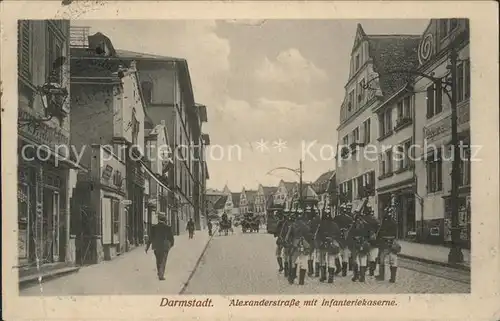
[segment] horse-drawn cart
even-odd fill
[[[252,213],[246,213],[243,220],[241,225],[242,227],[242,231],[243,233],[250,232],[259,232],[260,222],[260,220],[258,216],[256,216]]]

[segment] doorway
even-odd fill
[[[60,253],[59,249],[60,243],[60,195],[58,191],[50,188],[44,188],[43,197],[43,206],[42,229],[41,234],[43,238],[42,240],[43,246],[43,257],[45,262],[59,262]]]

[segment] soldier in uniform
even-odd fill
[[[310,224],[311,231],[313,234],[313,249],[312,254],[314,262],[314,277],[319,277],[320,275],[320,260],[321,251],[319,247],[319,243],[317,239],[316,238],[317,231],[319,227],[321,222],[321,218],[320,213],[318,209],[315,209],[315,215],[313,219]]]
[[[354,259],[352,251],[349,252],[348,265],[348,269],[349,271],[353,271],[354,261]],[[353,218],[352,205],[351,203],[347,203],[346,205],[345,203],[345,213],[352,218]],[[354,220],[353,221],[354,223]]]
[[[277,238],[277,244],[280,250],[281,261],[283,262],[284,274],[285,277],[288,277],[290,271],[290,267],[285,246],[285,238],[287,234],[291,221],[290,211],[287,209],[284,210],[284,215],[282,223],[278,233],[279,233],[278,237]]]
[[[340,251],[340,246],[339,242],[341,235],[340,229],[331,216],[330,209],[325,207],[321,221],[315,237],[318,241],[319,245],[321,262],[321,273],[320,282],[324,282],[327,277],[327,268],[328,270],[328,283],[333,283],[336,270],[336,268],[340,270],[340,260],[336,266],[338,258],[337,257]]]
[[[343,203],[339,209],[339,214],[334,217],[333,219],[336,223],[340,229],[340,237],[339,239],[340,251],[339,255],[341,260],[341,271],[339,268],[336,272],[338,275],[342,270],[342,275],[344,278],[347,274],[348,266],[351,255],[351,252],[348,245],[347,238],[348,231],[353,222],[352,218],[347,212],[347,208]]]
[[[374,277],[374,272],[376,268],[376,261],[378,257],[379,253],[378,243],[377,239],[377,235],[380,227],[380,223],[378,219],[374,216],[374,212],[370,205],[367,204],[364,209],[364,213],[363,220],[367,223],[368,235],[368,240],[370,247],[367,259],[368,263],[369,275]]]
[[[282,241],[280,238],[281,231],[284,224],[285,220],[284,216],[280,214],[279,215],[277,211],[274,211],[274,215],[277,217],[278,221],[276,229],[274,232],[274,236],[276,239],[276,251],[275,253],[277,260],[279,268],[279,272],[282,272],[284,269],[282,254],[282,250],[283,246]]]
[[[401,250],[401,246],[396,242],[397,232],[397,216],[396,210],[395,197],[392,196],[391,204],[385,210],[385,214],[382,221],[380,229],[378,233],[379,247],[380,256],[379,275],[375,278],[382,282],[385,278],[385,266],[386,256],[389,260],[390,270],[390,278],[389,282],[395,283],[397,271],[398,255]]]
[[[307,268],[307,264],[312,247],[312,234],[307,219],[307,214],[303,212],[302,208],[297,209],[297,218],[292,224],[288,231],[286,238],[291,246],[289,248],[291,260],[293,267],[289,276],[288,280],[291,285],[294,281],[298,269],[299,273],[299,285],[304,285]]]
[[[307,207],[306,208],[306,216],[307,222],[311,231],[313,235],[317,228],[317,224],[319,224],[319,217],[316,209],[309,206]],[[314,243],[314,239],[311,245],[311,250],[309,254],[308,261],[308,276],[312,277],[314,275],[315,261],[315,255],[316,251]]]
[[[356,213],[353,225],[349,231],[348,237],[351,250],[354,261],[353,264],[353,276],[352,281],[365,282],[365,278],[367,266],[367,262],[368,254],[370,249],[369,236],[369,231],[368,224],[362,217],[361,213]]]
[[[286,223],[282,229],[283,235],[282,233],[283,244],[282,255],[285,267],[289,271],[285,272],[285,277],[289,280],[295,280],[297,272],[296,268],[292,259],[292,243],[289,237],[289,233],[291,229],[293,224],[295,221],[296,209],[290,209],[287,219]]]

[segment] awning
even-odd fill
[[[83,167],[74,161],[68,158],[68,156],[64,156],[60,155],[51,149],[47,148],[45,148],[41,150],[47,152],[54,160],[57,159],[57,162],[65,165],[72,169],[77,169],[81,170],[88,171],[88,169],[84,167]],[[19,134],[19,138],[35,146],[41,146],[41,144],[29,138],[28,138],[21,134]],[[71,154],[72,150],[69,150],[70,155]]]
[[[169,191],[170,192],[172,192],[172,190],[170,189],[156,177],[156,176],[145,164],[141,162],[141,165],[144,169],[149,175],[151,177],[162,187]]]

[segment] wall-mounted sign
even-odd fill
[[[450,115],[439,121],[424,128],[424,133],[425,139],[429,140],[433,140],[445,135],[451,134],[451,115]],[[470,119],[470,115],[469,104],[464,104],[459,107],[457,112],[458,122],[458,126],[463,125],[469,123]]]
[[[128,206],[132,204],[132,201],[127,199],[128,200],[122,200],[121,203],[122,204],[126,206]]]
[[[106,180],[110,178],[112,174],[113,170],[113,167],[109,166],[111,165],[106,165],[104,169],[102,174],[102,178],[106,179]]]

